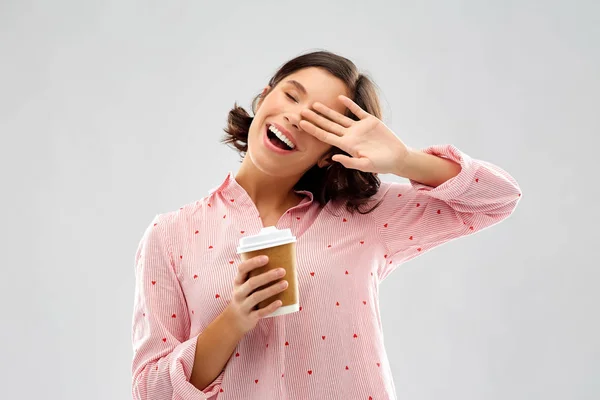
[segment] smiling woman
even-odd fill
[[[136,252],[136,296],[133,330],[135,354],[133,364],[133,391],[135,399],[292,399],[396,399],[390,367],[384,345],[377,294],[379,284],[404,263],[454,239],[476,233],[509,217],[520,200],[520,188],[512,176],[493,164],[472,158],[452,145],[437,145],[418,151],[409,148],[382,121],[374,84],[347,59],[324,51],[302,55],[284,64],[253,102],[254,117],[236,105],[230,112],[224,142],[233,145],[243,158],[238,174],[229,173],[219,186],[202,199],[156,217],[147,228]],[[267,233],[284,229],[297,239],[295,250],[269,253],[271,260],[253,252],[252,258],[241,258],[235,247],[243,240],[253,239],[266,228]],[[274,314],[283,305],[272,296],[287,290],[298,291],[292,314]],[[392,173],[410,180],[406,183],[380,182],[377,174]],[[365,203],[375,204],[369,211],[360,210]]]
[[[252,101],[253,117],[236,104],[229,114],[228,122],[222,142],[230,145],[239,152],[243,162],[255,161],[259,168],[268,169],[269,173],[280,176],[286,174],[297,182],[292,189],[310,191],[322,206],[331,200],[342,203],[352,214],[356,211],[364,212],[362,208],[378,190],[381,182],[376,174],[346,168],[339,163],[332,161],[332,156],[337,154],[350,155],[342,149],[323,143],[308,135],[301,135],[300,121],[291,122],[300,116],[301,108],[311,108],[315,100],[330,105],[352,120],[359,119],[336,98],[340,94],[345,94],[363,109],[378,118],[382,117],[377,87],[367,75],[359,72],[355,64],[346,58],[328,51],[318,51],[298,56],[281,66],[268,83],[267,88]],[[262,128],[273,147],[264,147],[275,151],[274,155],[286,155],[286,163],[282,164],[273,158],[272,164],[268,154],[262,157],[259,148],[253,148],[257,153],[255,157],[245,157],[249,150],[249,143],[262,143],[254,140],[254,133],[262,134]],[[292,152],[282,149],[282,145],[272,136],[276,133],[266,128],[273,124],[278,127],[279,132],[295,145],[298,151],[291,158]],[[317,110],[312,109],[318,115],[324,115]],[[259,117],[258,125],[254,120]]]

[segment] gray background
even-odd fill
[[[236,100],[246,108],[281,63],[308,50],[327,49],[349,57],[373,77],[383,92],[384,122],[411,147],[452,143],[470,155],[500,165],[518,180],[525,194],[514,215],[496,227],[443,246],[402,266],[381,285],[381,304],[385,338],[399,400],[454,399],[600,399],[600,352],[598,232],[598,149],[600,89],[600,6],[591,1],[300,1],[199,2],[117,1],[5,1],[0,2],[0,93],[2,248],[0,371],[3,399],[126,399],[130,397],[131,325],[134,285],[134,253],[141,236],[155,214],[169,211],[201,198],[239,165],[236,153],[218,142],[230,108]],[[382,180],[402,180],[385,174]]]

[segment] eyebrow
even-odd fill
[[[288,80],[286,83],[292,84],[294,86],[305,95],[307,95],[307,91],[303,85],[297,81],[295,80]]]

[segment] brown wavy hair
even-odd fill
[[[360,207],[368,203],[373,195],[378,192],[381,182],[376,174],[350,169],[330,159],[331,164],[327,167],[320,167],[316,164],[304,174],[294,186],[294,190],[303,190],[310,191],[318,202],[323,206],[330,200],[345,203],[346,209],[352,214],[356,211],[362,214],[366,214],[374,210],[380,203],[376,204],[373,208],[365,212],[361,211]],[[321,50],[304,54],[290,60],[280,67],[268,84],[271,88],[265,98],[282,79],[299,70],[311,67],[317,67],[323,69],[344,82],[349,90],[350,98],[365,111],[381,119],[382,114],[376,85],[368,76],[358,71],[356,65],[349,59],[325,50]],[[247,137],[253,118],[242,108],[234,102],[234,108],[229,111],[225,133],[220,143],[228,144],[239,152],[242,160],[248,150]],[[332,147],[331,156],[335,154],[350,155],[337,147]],[[260,93],[252,102],[252,111],[255,115],[256,106],[261,97]],[[345,115],[354,120],[359,119],[347,109]]]

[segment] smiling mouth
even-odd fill
[[[267,125],[267,136],[270,141],[277,147],[283,150],[290,151],[295,151],[295,149],[293,149],[286,144],[286,143],[281,140],[269,129],[270,125]]]

